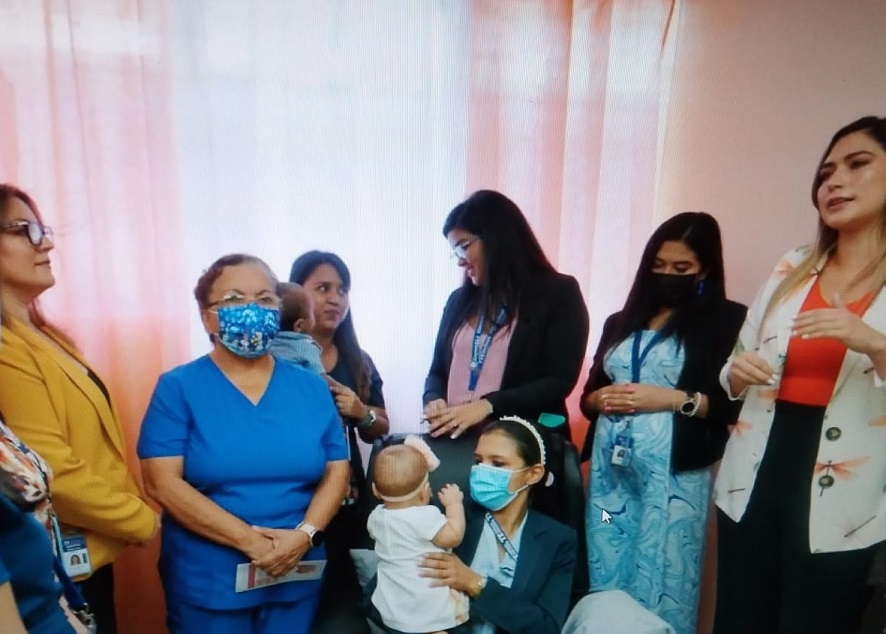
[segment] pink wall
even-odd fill
[[[815,211],[808,196],[813,174],[829,137],[842,125],[867,114],[886,115],[886,4],[881,0],[778,0],[685,0],[682,5],[676,43],[675,71],[666,131],[656,210],[661,219],[683,210],[707,210],[721,221],[724,235],[729,291],[737,299],[748,303],[780,254],[811,239],[815,231]]]
[[[886,117],[886,4],[881,0],[851,0],[839,3],[828,0],[686,0],[681,4],[675,47],[674,74],[664,140],[655,215],[661,220],[681,210],[705,210],[717,216],[723,229],[728,287],[731,297],[748,304],[782,252],[813,239],[817,220],[809,196],[813,173],[830,136],[842,125],[868,113]],[[710,632],[715,594],[716,544],[712,522],[701,602],[698,634]]]

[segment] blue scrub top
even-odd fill
[[[141,459],[182,456],[184,460],[183,477],[189,484],[223,508],[249,524],[275,528],[293,528],[302,520],[328,462],[348,459],[348,450],[341,422],[325,380],[287,361],[276,360],[269,384],[259,403],[254,406],[227,378],[207,355],[160,376],[143,422],[137,452]],[[235,594],[236,566],[249,561],[240,551],[213,542],[187,530],[167,513],[163,515],[160,569],[167,598],[209,609],[240,609],[276,601],[292,601],[319,590],[319,581],[286,583]],[[325,559],[322,547],[309,550],[304,559]]]

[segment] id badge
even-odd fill
[[[612,449],[611,464],[615,466],[627,467],[631,463],[633,444],[633,437],[625,435],[617,435],[615,443]]]
[[[72,578],[92,573],[91,559],[90,560],[85,536],[80,534],[71,534],[62,536],[61,545],[61,559],[66,573]]]

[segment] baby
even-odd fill
[[[321,362],[321,348],[308,333],[314,326],[315,321],[312,297],[300,285],[292,283],[278,283],[277,292],[282,301],[280,313],[280,331],[272,342],[270,350],[273,355],[296,364],[308,370],[321,375],[327,374]]]
[[[428,478],[429,462],[435,466],[439,463],[423,442],[413,437],[413,443],[385,447],[375,458],[373,493],[384,502],[369,515],[368,528],[370,535],[376,542],[376,552],[379,558],[377,584],[371,599],[386,627],[405,633],[438,633],[442,630],[455,634],[468,627],[457,627],[468,620],[468,596],[447,587],[431,587],[428,580],[419,576],[419,563],[427,552],[445,552],[461,543],[466,528],[462,491],[454,484],[446,484],[437,496],[445,510],[445,516],[436,506],[430,505],[431,493]]]

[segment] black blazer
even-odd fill
[[[539,414],[546,412],[568,417],[565,400],[576,384],[586,351],[589,326],[588,312],[578,284],[573,277],[557,273],[536,276],[526,284],[519,303],[516,325],[510,342],[500,390],[482,396],[492,404],[496,415],[515,415],[537,420]],[[451,294],[444,309],[436,341],[432,363],[425,382],[423,402],[447,398],[449,371],[452,359],[452,343],[454,335],[464,321],[460,320],[467,297],[465,289],[459,288]],[[568,424],[559,429],[568,436]]]
[[[538,512],[530,510],[524,526],[512,588],[505,588],[491,578],[477,599],[471,600],[471,612],[496,625],[496,634],[559,634],[568,613],[576,552],[576,534],[574,530]],[[485,522],[483,512],[478,512],[479,507],[473,506],[463,541],[454,551],[465,564],[471,566]]]
[[[747,311],[747,306],[728,300],[705,316],[700,326],[689,331],[684,338],[685,362],[676,387],[691,393],[697,391],[707,395],[709,403],[708,413],[705,419],[689,418],[679,413],[674,413],[674,429],[671,462],[672,471],[677,472],[703,468],[721,459],[729,433],[727,426],[736,422],[742,401],[731,401],[719,383],[719,372],[732,352]],[[582,398],[611,382],[603,369],[603,358],[608,351],[598,346]],[[591,423],[582,453],[582,461],[590,457],[597,413],[584,411]],[[607,341],[617,313],[608,318],[603,329],[601,343]]]

